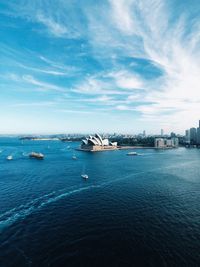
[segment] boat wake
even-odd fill
[[[23,205],[21,205],[6,212],[0,215],[0,232],[11,225],[19,220],[22,220],[36,211],[46,206],[63,198],[65,198],[73,194],[79,193],[83,191],[88,190],[92,188],[96,188],[100,186],[98,185],[91,185],[89,186],[76,188],[69,190],[69,187],[67,191],[62,189],[63,190],[54,191],[41,197],[35,199]]]
[[[40,209],[54,202],[58,201],[71,195],[75,194],[95,188],[100,188],[106,186],[110,184],[124,180],[128,178],[135,177],[142,174],[146,174],[158,171],[161,171],[174,168],[186,166],[192,162],[188,162],[186,163],[176,164],[169,166],[154,169],[146,171],[142,171],[128,174],[128,175],[119,178],[107,180],[104,182],[97,184],[90,185],[82,187],[77,187],[65,188],[60,190],[54,191],[43,196],[35,199],[23,205],[21,205],[10,210],[0,215],[0,232],[1,232],[6,228],[10,226],[16,222],[24,219],[28,216]],[[199,161],[193,161],[193,163],[199,163]]]

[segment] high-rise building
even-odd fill
[[[143,137],[146,137],[146,131],[144,129],[143,133]]]
[[[186,130],[185,133],[185,141],[186,143],[190,143],[190,130]]]
[[[197,140],[197,133],[196,128],[192,127],[194,128],[190,128],[190,143],[192,144],[196,144]]]
[[[172,137],[174,138],[171,138],[172,143],[172,147],[178,147],[179,145],[179,139],[176,137]]]
[[[197,130],[196,138],[196,142],[199,146],[200,144],[200,127],[198,127]]]
[[[176,135],[174,132],[173,132],[172,131],[170,135],[172,138],[177,136]]]
[[[164,134],[164,130],[162,128],[161,130],[161,136],[165,135]]]

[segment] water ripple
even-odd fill
[[[75,194],[79,193],[83,191],[89,190],[93,188],[98,188],[109,185],[110,184],[116,182],[121,181],[128,178],[147,173],[151,173],[156,171],[160,171],[164,169],[166,169],[177,168],[177,164],[169,166],[168,166],[164,168],[159,168],[153,169],[150,171],[143,171],[135,173],[132,173],[122,177],[116,179],[112,179],[108,181],[102,183],[89,185],[88,186],[80,187],[75,187],[67,188],[62,189],[57,191],[52,191],[52,192],[40,197],[33,200],[29,202],[24,205],[21,205],[10,210],[0,215],[0,231],[2,231],[6,228],[10,226],[14,223],[25,218],[30,215],[34,212],[50,204],[59,200],[67,197],[73,194]],[[188,164],[186,163],[182,164],[181,162],[178,167],[183,166]]]

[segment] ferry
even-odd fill
[[[41,153],[31,152],[29,155],[30,158],[43,159],[44,159],[44,155]]]
[[[126,154],[129,156],[135,156],[139,154],[136,152],[130,152]]]

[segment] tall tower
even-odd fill
[[[190,128],[190,140],[191,144],[194,144],[192,145],[196,144],[197,138],[197,129],[193,127],[194,128]]]
[[[197,145],[200,145],[200,127],[198,127],[197,130],[196,139]]]
[[[199,122],[199,127],[197,129],[196,139],[197,145],[200,145],[200,119]]]
[[[161,136],[165,135],[164,134],[164,130],[162,128],[161,130]]]

